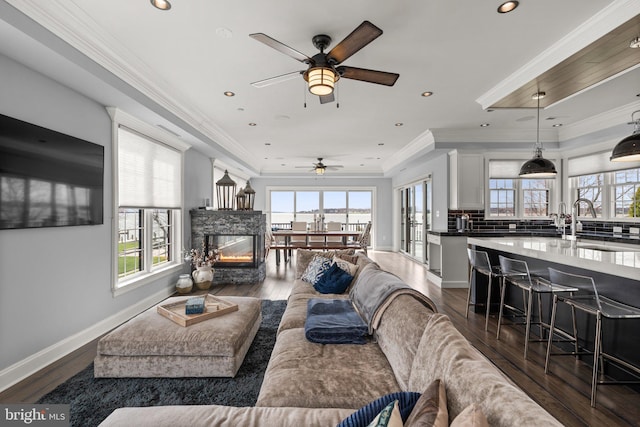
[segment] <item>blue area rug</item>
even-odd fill
[[[286,306],[286,301],[278,301],[262,300],[263,320],[255,338],[235,378],[93,378],[93,363],[76,375],[43,397],[36,403],[57,404],[70,404],[72,426],[85,427],[97,426],[101,422],[114,410],[121,407],[131,407],[173,405],[205,405],[216,404],[234,406],[254,406],[262,383],[267,364],[274,346],[278,326]]]

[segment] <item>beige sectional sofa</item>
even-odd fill
[[[307,302],[311,298],[349,298],[349,294],[318,294],[310,284],[298,279],[313,255],[310,251],[297,251],[297,278],[279,328],[275,346],[267,368],[256,406],[239,408],[214,405],[208,406],[175,406],[140,408],[121,408],[112,413],[100,426],[177,426],[334,426],[357,409],[386,394],[399,391],[423,392],[436,379],[443,381],[446,389],[449,420],[453,420],[463,409],[474,403],[478,404],[491,426],[552,426],[561,424],[506,377],[459,333],[445,315],[436,313],[410,294],[401,294],[393,299],[383,313],[372,340],[364,345],[311,343],[304,336]],[[387,274],[363,254],[357,254],[358,273],[352,286],[375,286],[377,276]]]

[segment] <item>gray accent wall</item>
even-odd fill
[[[0,54],[0,113],[96,143],[105,147],[104,204],[104,225],[12,230],[0,230],[0,344],[0,373],[21,363],[28,363],[53,346],[69,347],[85,337],[91,328],[149,298],[172,289],[178,274],[168,276],[116,297],[111,292],[112,274],[111,263],[113,210],[111,121],[105,107],[66,87]],[[189,230],[189,209],[197,206],[204,197],[211,197],[211,160],[190,149],[185,156],[185,210],[184,229]]]

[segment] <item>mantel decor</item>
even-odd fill
[[[229,175],[227,170],[225,170],[224,176],[216,182],[218,210],[233,210],[235,202],[236,196],[236,182],[231,179]]]

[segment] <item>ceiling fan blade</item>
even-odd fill
[[[339,165],[325,165],[325,168],[335,170],[343,168],[345,166]]]
[[[340,64],[372,41],[381,35],[384,32],[369,21],[365,21],[339,43],[327,54],[327,58],[335,64]]]
[[[270,78],[254,82],[250,84],[255,87],[260,88],[268,86],[290,80],[296,78],[301,75],[305,71],[293,71],[295,72],[288,73]]]
[[[306,55],[278,41],[263,33],[255,33],[248,35],[252,38],[263,43],[272,48],[292,58],[304,63],[310,63],[311,59]]]
[[[328,95],[319,96],[320,102],[322,104],[333,102],[335,101],[334,93],[333,92]]]
[[[345,78],[357,80],[389,86],[393,86],[399,77],[399,74],[359,68],[353,67],[341,66],[336,69],[342,78]]]

